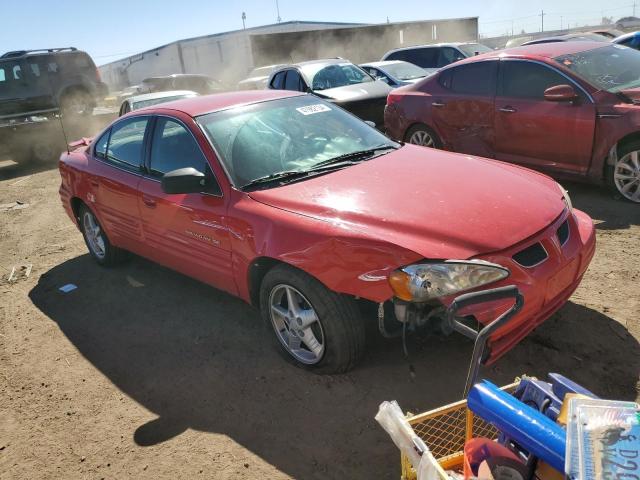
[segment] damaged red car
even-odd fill
[[[567,193],[554,180],[533,171],[488,160],[396,143],[351,114],[312,95],[281,91],[247,91],[187,99],[135,111],[115,121],[95,138],[60,158],[62,204],[83,234],[90,253],[100,265],[116,265],[127,251],[143,256],[237,296],[259,308],[282,354],[294,363],[319,372],[346,372],[364,353],[366,322],[378,325],[377,310],[392,312],[391,322],[437,322],[438,314],[459,293],[515,283],[525,296],[525,308],[490,339],[491,357],[498,358],[560,307],[577,287],[595,251],[594,229],[590,217],[572,207]],[[471,322],[487,323],[510,305],[493,304],[471,307],[464,313]]]
[[[416,84],[395,90],[388,96],[385,112],[385,129],[394,138],[412,143],[512,162],[543,171],[556,177],[608,185],[627,200],[640,203],[640,51],[603,42],[559,42],[526,46],[488,53],[458,62]]]

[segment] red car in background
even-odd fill
[[[90,142],[78,142],[77,148],[60,159],[61,199],[68,214],[82,232],[91,255],[100,265],[115,265],[129,250],[239,297],[259,308],[285,358],[319,372],[342,372],[353,366],[365,349],[365,322],[379,323],[376,314],[362,315],[383,303],[395,307],[396,323],[434,321],[459,292],[516,284],[527,304],[511,322],[496,332],[490,344],[492,359],[500,356],[559,308],[577,287],[593,255],[595,246],[594,226],[589,216],[572,208],[567,194],[554,180],[533,171],[493,161],[397,143],[335,105],[308,94],[274,90],[240,92],[192,98],[141,109],[121,117]],[[465,312],[482,324],[493,319],[510,305],[494,304],[471,307]]]
[[[546,172],[557,177],[607,184],[613,187],[625,198],[640,203],[640,52],[616,45],[598,42],[561,42],[527,46],[488,53],[464,60],[447,67],[417,84],[394,90],[388,97],[385,113],[385,126],[388,134],[398,140],[516,163]]]

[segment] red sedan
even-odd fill
[[[419,83],[396,90],[389,95],[385,112],[385,128],[393,138],[417,144],[477,155],[520,164],[563,178],[607,184],[615,188],[625,199],[640,203],[640,52],[612,44],[597,42],[561,42],[527,46],[488,53],[458,62]]]
[[[482,159],[399,144],[340,108],[311,95],[282,91],[247,91],[182,100],[135,111],[118,119],[93,140],[62,156],[60,194],[65,209],[82,232],[91,255],[100,265],[113,265],[121,260],[129,250],[237,296],[259,308],[285,358],[320,372],[342,372],[352,367],[364,351],[366,321],[378,325],[376,314],[361,315],[381,305],[395,306],[394,322],[436,322],[445,305],[460,292],[515,283],[525,296],[526,306],[513,322],[496,332],[491,344],[493,358],[497,358],[560,307],[577,287],[595,251],[594,229],[590,217],[572,208],[566,192],[552,179],[528,170]],[[481,323],[493,319],[504,304],[471,308],[468,313]]]

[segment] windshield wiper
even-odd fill
[[[281,180],[303,177],[308,175],[308,171],[294,170],[284,171],[278,172],[254,179],[245,184],[240,188],[244,189],[261,184],[269,183]]]
[[[376,153],[388,150],[396,150],[398,147],[391,145],[380,145],[370,149],[368,149],[349,153],[337,156],[320,162],[310,169],[306,170],[308,172],[313,172],[323,170],[328,167],[338,167],[344,165],[348,165],[356,163],[356,160],[362,160],[373,157]]]

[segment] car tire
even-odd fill
[[[343,373],[353,368],[363,354],[366,340],[365,325],[356,303],[352,298],[331,291],[316,279],[301,271],[285,265],[279,265],[267,272],[261,284],[260,297],[261,315],[268,328],[273,332],[273,338],[284,358],[299,367],[321,374]],[[293,300],[294,308],[289,307],[289,299]]]
[[[60,100],[60,109],[64,117],[85,117],[90,115],[93,113],[94,101],[86,90],[76,88],[63,94]]]
[[[411,127],[407,132],[405,136],[405,142],[416,145],[439,149],[442,148],[442,142],[436,133],[429,127],[423,124],[418,124]]]
[[[640,141],[634,141],[623,144],[618,150],[616,161],[613,165],[607,165],[607,180],[609,185],[616,193],[626,200],[636,203],[640,203]]]
[[[83,203],[78,210],[78,219],[81,231],[90,254],[99,265],[107,267],[115,266],[123,261],[127,257],[127,252],[112,245],[94,213]]]

